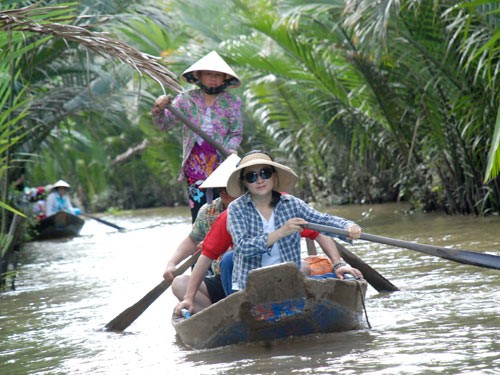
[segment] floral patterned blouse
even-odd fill
[[[210,107],[209,113],[211,120],[212,128],[210,132],[214,140],[222,144],[228,151],[237,149],[242,141],[243,126],[241,110],[241,99],[235,95],[228,92],[222,92],[216,96],[215,102]],[[197,127],[202,127],[202,118],[207,112],[207,107],[201,89],[194,89],[178,95],[177,94],[171,105],[179,110]],[[184,124],[183,131],[183,156],[181,170],[179,176],[179,181],[183,181],[185,174],[197,168],[192,163],[193,160],[204,160],[207,158],[197,157],[193,157],[191,153],[206,149],[206,147],[200,147],[199,137]],[[172,128],[175,124],[183,123],[176,116],[166,109],[163,113],[153,117],[153,123],[162,130]],[[205,177],[209,175],[215,166],[211,165],[201,165],[198,167],[204,170]],[[217,166],[220,162],[220,155],[217,161]]]

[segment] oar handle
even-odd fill
[[[324,225],[311,223],[306,223],[308,224],[303,225],[303,227],[309,229],[314,230],[318,232],[328,233],[340,235],[346,237],[350,236],[349,235],[348,231],[343,229],[333,227]]]
[[[207,142],[216,148],[219,153],[225,157],[229,156],[230,152],[219,142],[211,138],[208,134],[198,127],[193,124],[184,114],[170,104],[166,104],[166,108],[182,121],[187,127],[198,135],[202,138]]]
[[[195,253],[185,260],[181,265],[177,267],[173,274],[175,277],[181,275],[196,262],[199,257],[202,251],[198,249]]]

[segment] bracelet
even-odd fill
[[[333,271],[336,272],[338,268],[343,267],[348,265],[344,262],[343,261],[339,261],[339,262],[333,265]]]

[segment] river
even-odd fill
[[[464,265],[414,251],[363,241],[346,247],[401,289],[397,292],[380,294],[370,286],[367,290],[366,307],[371,329],[287,339],[271,344],[244,344],[209,350],[190,350],[177,341],[170,319],[176,300],[169,289],[157,300],[122,334],[103,331],[106,323],[138,300],[159,283],[169,255],[190,231],[189,211],[185,208],[142,210],[102,218],[128,229],[123,233],[88,218],[80,236],[69,240],[34,242],[27,244],[20,253],[21,262],[15,290],[0,293],[0,375],[49,374],[384,374],[500,374],[500,271]],[[451,217],[438,214],[407,214],[401,205],[384,204],[371,206],[350,206],[335,208],[334,214],[357,221],[367,233],[432,245],[500,254],[500,217]]]

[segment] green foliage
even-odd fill
[[[19,129],[29,129],[29,136],[17,147],[10,150],[22,163],[12,172],[14,179],[22,173],[28,175],[27,182],[32,186],[49,184],[63,177],[73,188],[73,195],[87,210],[105,209],[110,206],[124,208],[149,206],[154,199],[154,194],[141,202],[141,188],[130,185],[130,176],[142,182],[150,181],[154,186],[159,184],[152,173],[148,180],[139,174],[148,174],[148,167],[143,163],[134,167],[130,164],[127,173],[121,174],[111,166],[114,157],[127,150],[130,144],[143,140],[144,136],[137,124],[139,118],[138,111],[145,112],[142,98],[146,98],[148,109],[152,104],[153,96],[144,90],[142,97],[138,95],[137,87],[131,85],[138,73],[132,69],[80,47],[75,43],[56,38],[49,38],[33,33],[14,32],[12,34],[19,44],[16,49],[6,49],[18,59],[19,71],[17,86],[28,88],[30,97],[29,111],[22,122],[18,122]],[[79,9],[88,13],[85,2],[68,7],[64,3],[60,7],[38,12],[34,8],[29,14],[43,24],[48,21],[71,23],[81,26],[89,26],[91,20],[98,21],[101,13],[106,12],[106,16],[115,12],[124,10],[129,2],[93,2],[92,7],[92,17],[76,18]],[[118,17],[112,21],[98,26],[119,34],[123,25]],[[137,15],[125,18],[137,27],[148,18]],[[145,29],[139,29],[124,35],[137,35]],[[138,83],[145,77],[139,77]]]
[[[490,179],[494,178],[500,174],[500,107],[499,107],[495,126],[495,130],[492,139],[492,144],[488,154],[488,166],[487,164],[485,183]]]
[[[6,45],[15,45],[8,35],[4,34],[0,39],[0,70],[2,78],[0,82],[0,179],[3,183],[0,200],[0,206],[2,213],[2,227],[0,235],[4,234],[6,230],[7,216],[6,210],[25,216],[9,204],[7,193],[9,186],[8,176],[12,158],[10,150],[23,141],[27,136],[29,132],[23,129],[20,123],[22,119],[26,116],[26,109],[27,101],[24,97],[24,90],[16,91],[15,82],[18,75],[12,76],[16,66],[16,61],[12,56],[7,53]]]
[[[483,186],[480,170],[485,170],[488,145],[499,144],[492,138],[497,110],[498,91],[492,83],[490,69],[498,71],[498,59],[491,49],[481,48],[494,45],[485,41],[492,35],[487,20],[492,11],[482,9],[479,3],[466,11],[461,7],[449,6],[446,2],[368,1],[324,2],[283,1],[279,12],[263,11],[263,17],[254,17],[250,6],[242,12],[245,22],[258,32],[244,38],[230,53],[241,56],[238,62],[254,70],[254,80],[275,87],[271,97],[248,94],[250,106],[263,109],[254,112],[267,127],[268,131],[300,168],[299,159],[325,160],[326,168],[313,168],[314,173],[320,172],[332,191],[341,192],[346,185],[354,201],[393,199],[398,190],[400,199],[406,199],[425,209],[443,209],[449,212],[482,213],[499,210],[499,190],[494,181],[488,186]],[[327,126],[328,137],[314,130],[317,123]],[[302,144],[297,137],[305,133],[312,148]],[[309,113],[297,115],[297,103]],[[475,66],[468,55],[478,59]],[[306,171],[306,180],[315,181]],[[265,71],[268,75],[265,82],[261,77]],[[253,92],[254,85],[247,90]]]
[[[179,1],[79,1],[70,7],[34,13],[38,23],[59,22],[104,31],[148,54],[158,56],[177,74],[210,50],[217,50],[242,78],[243,86],[236,91],[245,103],[245,140],[242,149],[263,148],[301,173],[296,193],[307,199],[331,203],[409,200],[417,209],[479,214],[500,212],[500,113],[497,73],[500,69],[499,47],[498,2],[493,0],[469,1],[352,0],[340,1],[268,0],[183,0]],[[0,124],[7,126],[0,145],[23,165],[10,165],[13,178],[25,171],[32,185],[43,185],[61,178],[69,180],[83,205],[88,209],[131,208],[185,202],[184,194],[177,181],[181,150],[181,132],[177,128],[162,133],[152,126],[149,111],[156,97],[164,92],[161,85],[132,69],[71,41],[30,33],[0,33],[0,78],[8,77],[11,83],[0,87],[18,107],[3,103]],[[11,80],[8,61],[15,62],[18,74]],[[58,3],[45,0],[45,5]]]

